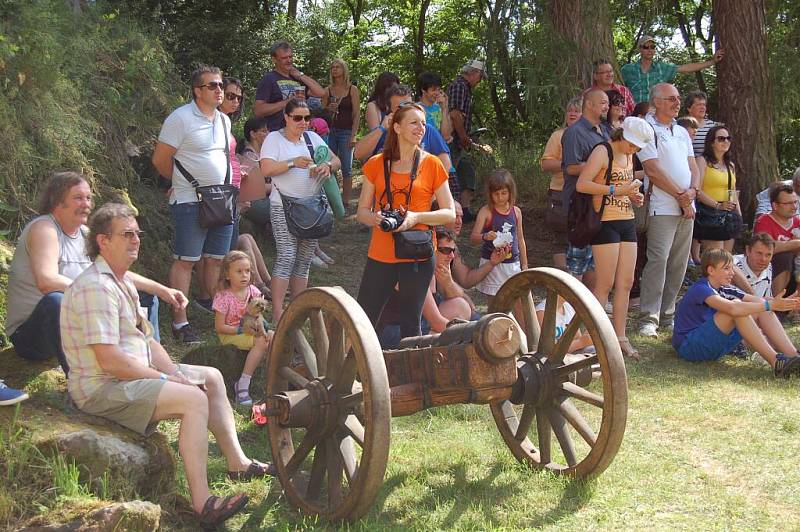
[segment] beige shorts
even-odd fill
[[[224,334],[218,334],[221,345],[232,345],[241,350],[249,351],[254,346],[255,338],[253,335],[243,333],[234,335]]]
[[[156,406],[158,397],[162,387],[166,381],[158,379],[141,379],[126,381],[117,381],[106,384],[82,406],[81,410],[89,414],[109,419],[129,429],[146,436],[151,434],[155,430],[157,422],[151,422]]]

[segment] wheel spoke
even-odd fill
[[[529,353],[535,352],[540,338],[541,332],[536,315],[533,296],[530,290],[526,290],[525,293],[521,299],[524,328],[527,338],[527,349]]]
[[[519,423],[515,433],[515,439],[520,442],[524,441],[535,417],[535,406],[526,404],[523,409],[522,414],[519,419]]]
[[[288,366],[284,366],[278,370],[278,374],[292,384],[299,388],[303,388],[307,385],[309,381],[304,377]]]
[[[329,347],[326,359],[327,365],[327,375],[331,381],[335,382],[339,374],[340,369],[344,361],[345,354],[344,343],[344,331],[342,323],[338,319],[329,324],[330,327],[328,336],[329,340]]]
[[[561,387],[565,395],[580,400],[584,402],[600,408],[604,408],[604,398],[598,394],[596,394],[568,381],[562,383]]]
[[[551,463],[551,425],[544,409],[538,408],[536,411],[537,432],[541,464],[544,465]]]
[[[289,461],[287,462],[285,467],[289,477],[292,477],[313,448],[318,443],[319,439],[318,435],[307,432],[300,443]]]
[[[359,446],[363,448],[364,444],[364,436],[365,430],[363,424],[355,417],[357,416],[351,414],[347,416],[343,424],[344,428]]]
[[[559,363],[563,361],[565,355],[568,351],[571,343],[580,329],[582,322],[577,314],[575,315],[558,341],[552,352],[548,353],[548,360],[552,363]]]
[[[553,374],[558,377],[564,378],[570,374],[590,366],[598,361],[597,353],[570,364],[566,364],[558,367],[553,370]]]
[[[339,405],[340,411],[348,411],[358,405],[363,403],[363,391],[359,391],[359,392],[343,396],[340,400]]]
[[[326,450],[327,444],[324,440],[317,446],[313,461],[310,476],[306,492],[306,497],[311,500],[318,500],[325,476],[327,459]]]
[[[541,332],[537,348],[537,352],[541,354],[545,354],[549,356],[555,347],[556,317],[558,305],[558,295],[556,291],[548,287],[543,320],[541,326]]]
[[[558,410],[551,408],[548,412],[550,422],[568,465],[573,468],[577,463],[577,460],[571,437],[568,431],[567,422]]]
[[[327,454],[328,507],[330,512],[336,510],[341,504],[343,498],[342,491],[342,474],[343,470],[341,457],[339,453],[339,448],[335,438],[331,438],[326,446]]]
[[[317,355],[317,364],[319,375],[326,375],[327,371],[327,359],[329,348],[329,340],[325,322],[322,310],[313,310],[310,316],[311,329],[314,339],[314,344]]]
[[[351,487],[357,472],[357,459],[355,445],[352,437],[348,436],[344,436],[339,443],[338,447],[343,466],[344,466],[344,473],[348,483]]]
[[[299,328],[292,332],[292,336],[295,349],[300,353],[310,373],[314,377],[319,377],[319,373],[317,365],[317,360],[316,355],[308,340]]]
[[[357,371],[356,358],[353,353],[349,353],[345,359],[335,383],[334,390],[339,393],[352,393],[352,387]]]
[[[597,437],[587,421],[571,401],[565,399],[560,401],[556,401],[558,410],[580,435],[589,446],[594,446],[596,442]]]

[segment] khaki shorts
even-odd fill
[[[218,334],[221,345],[232,345],[241,350],[249,351],[254,346],[255,338],[253,335],[243,333],[241,334],[232,335],[226,334]]]
[[[80,409],[86,413],[111,420],[129,429],[146,436],[151,434],[155,430],[157,423],[152,421],[158,397],[165,381],[158,379],[141,379],[126,381],[116,381],[106,384],[83,405]]]

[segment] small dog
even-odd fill
[[[262,298],[254,298],[249,301],[247,305],[245,314],[242,318],[240,324],[244,333],[258,337],[259,336],[267,337],[268,322],[262,317],[262,313],[266,310],[267,306],[266,300]]]

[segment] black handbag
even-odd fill
[[[219,115],[225,140],[226,174],[224,184],[200,186],[198,182],[176,158],[174,163],[187,181],[195,188],[199,205],[199,225],[206,229],[233,224],[236,220],[236,205],[239,192],[238,188],[231,184],[231,170],[228,135],[224,125],[224,119]]]
[[[408,231],[393,232],[395,258],[402,259],[427,260],[433,256],[433,238],[431,230],[406,230]],[[412,165],[409,188],[407,194],[407,203],[410,203],[411,193],[417,173],[420,160],[420,150],[417,149]],[[393,203],[390,182],[390,171],[389,162],[384,156],[384,162],[385,192],[390,208]]]
[[[697,212],[695,218],[693,237],[698,240],[723,241],[738,238],[742,232],[743,224],[741,216],[737,211],[720,210],[697,201]],[[728,180],[728,190],[730,190],[732,179],[730,168],[727,168]]]
[[[582,193],[576,189],[573,193],[569,209],[569,229],[568,239],[571,245],[578,248],[582,248],[588,246],[601,229],[602,217],[606,201],[602,201],[599,212],[595,211],[593,201],[594,195]],[[613,160],[613,152],[609,143],[603,141],[602,145],[608,150],[609,161],[605,177],[606,187],[610,184]]]
[[[334,222],[333,215],[326,196],[322,193],[310,197],[296,198],[285,195],[278,191],[282,202],[288,229],[290,233],[298,238],[306,240],[327,237],[332,231]]]

